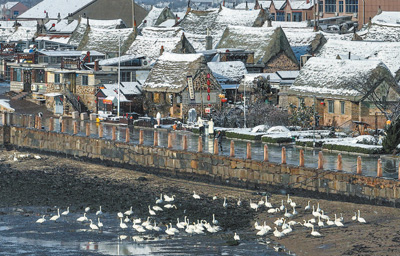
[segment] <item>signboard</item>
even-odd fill
[[[205,108],[205,113],[210,114],[211,110],[210,108]]]
[[[104,99],[103,100],[103,104],[113,104],[112,100]]]
[[[189,92],[189,98],[192,100],[196,99],[195,98],[195,96],[193,84],[193,80],[192,76],[187,76],[187,81]]]

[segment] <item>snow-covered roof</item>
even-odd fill
[[[20,2],[8,2],[6,3],[2,5],[1,4],[1,8],[7,9],[11,9],[12,8]]]
[[[161,27],[172,27],[176,24],[176,20],[174,19],[168,19],[158,25]]]
[[[46,30],[51,33],[64,33],[69,34],[73,32],[77,27],[78,25],[78,21],[76,20],[74,20],[70,22],[66,19],[62,19],[62,20],[58,22],[53,20],[48,22],[45,24]],[[54,27],[53,25],[54,23]]]
[[[383,12],[377,15],[372,18],[371,22],[377,24],[395,24],[400,25],[400,12],[382,11]]]
[[[23,27],[30,27],[36,30],[37,22],[36,20],[18,20],[17,23],[18,23]],[[0,21],[0,27],[3,28],[13,28],[15,24],[15,21]]]
[[[129,95],[141,95],[142,93],[142,89],[143,85],[139,82],[121,82],[120,87],[121,95],[121,99],[122,97],[127,101],[126,97],[124,96]],[[118,97],[118,83],[115,83],[111,84],[105,84],[101,86],[105,89],[101,89],[101,90],[106,96],[107,97]]]
[[[127,54],[140,55],[145,55],[152,61],[156,60],[160,55],[161,48],[162,46],[165,52],[170,52],[181,53],[181,47],[184,44],[193,50],[190,52],[196,52],[193,48],[183,35],[183,32],[181,28],[169,28],[151,27],[147,27],[142,30],[142,35],[138,35],[132,44],[128,49]]]
[[[272,1],[276,9],[278,10],[282,9],[285,5],[286,4],[286,0],[282,1],[283,0],[276,1],[278,0],[274,0]]]
[[[327,58],[335,58],[339,55],[345,57],[347,60],[350,52],[350,56],[356,56],[362,59],[375,60],[382,61],[389,69],[393,75],[400,69],[400,42],[378,42],[356,41],[329,40],[321,49],[316,56]]]
[[[377,81],[382,82],[382,78],[389,86],[397,87],[393,76],[387,67],[382,62],[374,60],[364,60],[360,61],[348,60],[342,60],[314,57],[309,59],[305,65],[300,71],[299,76],[295,79],[294,83],[289,89],[289,93],[301,96],[306,96],[315,95],[321,97],[338,97],[358,101],[377,87]]]
[[[376,41],[395,42],[399,42],[400,40],[400,24],[376,24],[374,23],[365,30],[357,33],[363,40],[370,41]]]
[[[65,0],[61,1],[47,0],[43,0],[22,14],[18,16],[18,19],[24,18],[31,19],[42,19],[46,18],[47,13],[49,18],[56,19],[59,12],[62,19],[67,17],[69,13],[75,13],[89,4],[96,0]]]
[[[114,52],[114,53],[119,51],[119,39],[120,37],[121,48],[121,52],[125,52],[128,46],[126,43],[134,39],[134,31],[132,28],[118,29],[104,29],[94,28],[90,27],[89,33],[86,34],[84,40],[82,40],[78,48],[80,50],[95,50],[107,53]]]
[[[174,15],[171,10],[167,7],[162,8],[158,8],[154,6],[152,6],[152,8],[139,26],[139,28],[157,26],[157,25],[164,26],[169,25],[166,27],[170,27],[174,25],[175,25],[175,19]],[[161,23],[165,21],[163,20],[169,20],[168,24],[161,25]],[[172,25],[169,24],[173,23],[172,24]]]
[[[280,52],[284,51],[288,57],[296,63],[298,62],[283,31],[281,28],[270,28],[229,26],[225,31],[220,41],[217,46],[217,48],[236,48],[250,51],[254,51],[254,59],[255,63],[266,63]]]
[[[313,32],[313,28],[300,28],[288,27],[286,28],[282,28],[289,42],[291,47],[297,58],[299,60],[300,56],[306,54],[314,54],[321,46],[325,44],[327,40],[324,35],[320,32]]]
[[[30,40],[35,36],[36,30],[31,27],[18,27],[12,34],[8,36],[7,40],[12,41],[25,41],[29,39]]]
[[[68,43],[70,39],[70,35],[53,35],[49,34],[51,35],[40,35],[34,40],[39,41],[46,41],[63,44],[68,44]]]
[[[298,0],[289,0],[289,4],[290,4],[292,10],[304,10],[312,8],[314,3],[312,2],[314,1]]]
[[[105,20],[101,20],[89,19],[89,24],[91,28],[106,29],[116,29],[120,28],[121,25],[125,25],[123,20],[121,19]]]
[[[246,67],[244,63],[240,61],[229,61],[227,62],[208,62],[207,64],[214,76],[221,85],[226,84],[239,83],[243,76],[244,75],[248,73]]]
[[[206,67],[206,62],[203,54],[179,54],[164,52],[162,56],[157,60],[153,68],[150,72],[148,77],[145,82],[143,88],[146,91],[154,91],[175,92],[177,93],[182,91],[186,87],[187,83],[187,76],[192,75],[194,76],[203,66]]]
[[[102,66],[109,66],[118,64],[119,60],[121,63],[125,62],[141,58],[145,58],[145,56],[143,54],[142,56],[138,55],[123,55],[123,56],[112,58],[104,59],[99,61],[99,65]]]
[[[239,90],[240,91],[244,91],[244,86],[246,87],[246,91],[253,91],[255,87],[255,82],[256,78],[261,77],[265,78],[266,80],[269,76],[270,82],[275,83],[280,83],[280,82],[282,79],[275,73],[248,73],[247,75],[246,73],[240,83]],[[275,86],[271,84],[272,88],[273,87]]]
[[[292,71],[277,71],[276,73],[281,79],[285,80],[290,79],[294,79],[298,76],[300,71],[296,70]]]
[[[53,51],[55,50],[39,50],[38,52],[41,54],[48,56],[56,56],[67,57],[65,56],[72,57],[79,57],[83,55],[86,55],[86,52],[79,51],[73,50]],[[91,56],[105,56],[103,53],[96,51],[93,50],[89,52]]]
[[[273,27],[291,28],[304,28],[308,26],[307,22],[305,21],[299,22],[295,22],[277,21],[272,21],[271,23]],[[267,27],[268,25],[268,23],[266,23],[262,26]]]

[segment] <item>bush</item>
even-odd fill
[[[296,141],[296,145],[298,146],[305,147],[313,147],[313,141]],[[324,141],[315,141],[315,147],[322,147],[322,146],[324,143]]]
[[[269,143],[275,143],[279,144],[284,143],[290,143],[294,141],[294,139],[290,137],[273,137],[263,136],[262,138],[262,142]]]
[[[396,121],[392,122],[389,126],[386,131],[386,135],[382,142],[383,149],[385,153],[393,154],[396,153],[396,147],[399,145],[400,141],[400,121],[398,118]]]
[[[332,144],[325,144],[321,147],[323,147],[323,149],[334,150],[341,151],[358,153],[369,154],[379,154],[383,153],[383,149],[379,147],[369,148],[353,146],[348,145]]]
[[[247,140],[254,140],[258,141],[261,140],[262,134],[257,135],[249,134],[236,133],[231,131],[226,131],[225,134],[226,138],[231,138]]]

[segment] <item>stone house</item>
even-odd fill
[[[232,48],[243,49],[249,51],[254,51],[254,65],[252,68],[251,72],[256,73],[273,73],[277,71],[292,70],[299,70],[299,63],[290,45],[282,28],[267,28],[237,27],[227,27],[218,44],[217,48]]]
[[[20,2],[7,2],[4,4],[0,5],[1,11],[1,18],[4,20],[17,19],[15,18],[29,9],[29,8]]]
[[[281,21],[298,22],[305,21],[313,19],[313,1],[301,0],[286,0],[282,1],[271,1],[269,8],[271,14],[272,20],[277,21]]]
[[[152,6],[150,10],[142,22],[138,27],[139,30],[146,27],[162,26],[169,27],[174,26],[177,22],[177,18],[175,14],[173,13],[169,7],[159,8]]]
[[[203,116],[211,109],[221,107],[219,96],[221,92],[221,87],[214,76],[202,54],[177,54],[165,52],[156,62],[143,86],[143,92],[145,97],[144,112],[154,117],[158,111],[164,116],[169,116],[183,118],[187,117],[189,109],[193,108]]]
[[[386,120],[383,111],[390,112],[390,106],[397,103],[400,99],[400,92],[399,87],[389,69],[381,61],[367,60],[346,60],[328,59],[313,57],[307,61],[305,65],[300,71],[299,75],[295,80],[292,86],[288,89],[286,97],[280,96],[280,105],[283,106],[285,101],[297,107],[303,102],[308,106],[315,104],[316,112],[319,116],[319,124],[325,126],[345,127],[351,125],[352,121],[358,121],[370,124],[373,128],[377,124],[378,128],[384,127]]]

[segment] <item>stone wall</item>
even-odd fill
[[[19,148],[79,157],[85,159],[106,161],[127,167],[144,166],[158,173],[162,172],[180,177],[195,178],[213,182],[218,182],[235,186],[244,186],[248,188],[267,190],[273,188],[281,188],[319,194],[331,198],[350,198],[362,201],[369,201],[394,204],[400,201],[400,186],[397,180],[364,176],[342,172],[322,170],[251,160],[238,159],[226,156],[175,150],[159,147],[154,147],[90,137],[85,137],[54,132],[41,131],[19,127],[13,127],[1,126],[0,131],[0,143]]]

